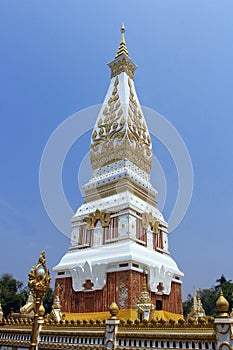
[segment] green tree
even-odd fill
[[[46,292],[44,297],[43,299],[43,303],[45,310],[45,314],[50,313],[52,311],[52,307],[53,303],[54,293],[52,289],[50,287]]]
[[[27,290],[23,288],[23,284],[21,281],[17,281],[11,274],[3,274],[0,279],[0,299],[2,306],[3,311],[5,318],[11,311],[18,312],[19,312],[21,306],[26,302],[27,296]]]
[[[205,311],[206,315],[215,317],[217,314],[216,302],[218,297],[218,293],[215,292],[215,288],[213,287],[209,288],[211,289],[202,289],[200,295],[202,304]]]
[[[215,286],[217,287],[215,288],[220,287],[224,284],[226,283],[230,283],[233,281],[229,280],[227,282],[227,280],[224,275],[223,273],[220,278],[215,281],[219,283],[219,285]]]
[[[187,317],[191,310],[193,302],[193,296],[190,294],[188,294],[186,301],[183,302],[183,313],[185,317]]]
[[[215,293],[219,294],[220,290],[221,289],[222,289],[224,296],[228,301],[229,303],[229,310],[231,311],[233,307],[232,292],[233,294],[233,284],[231,280],[227,280],[223,274],[222,275],[218,280],[217,278],[216,282],[219,284],[215,285]]]
[[[208,289],[204,289],[200,291],[201,302],[206,313],[206,315],[215,317],[218,313],[216,306],[216,302],[218,298],[219,294],[221,288],[226,299],[228,300],[229,304],[229,311],[231,311],[233,307],[233,301],[232,297],[233,289],[233,284],[231,280],[227,280],[225,276],[222,274],[220,278],[216,280],[217,284],[213,286]],[[190,313],[193,303],[193,297],[190,293],[187,298],[183,303],[183,311],[185,318]]]

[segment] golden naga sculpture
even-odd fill
[[[47,322],[52,321],[57,322],[57,323],[61,321],[65,316],[61,311],[61,302],[60,297],[62,289],[61,285],[59,284],[58,284],[56,289],[56,293],[54,299],[52,307],[52,312],[51,310],[50,314],[47,314],[46,317]]]
[[[20,313],[21,315],[25,315],[29,317],[35,316],[34,315],[34,310],[33,312],[34,306],[34,299],[32,294],[30,290],[30,292],[29,295],[25,304],[26,305],[23,305],[20,309]]]

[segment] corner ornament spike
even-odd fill
[[[125,33],[125,28],[124,23],[122,23],[121,30],[121,39],[119,47],[116,55],[115,58],[117,58],[123,54],[126,54],[124,55],[128,56],[128,51],[126,45],[124,33]]]

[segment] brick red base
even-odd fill
[[[75,312],[79,313],[108,311],[110,304],[115,300],[120,309],[134,309],[141,293],[143,285],[143,274],[132,270],[113,272],[107,274],[107,282],[103,290],[95,291],[88,290],[90,291],[75,292],[72,287],[72,281],[71,277],[67,278],[60,278],[55,280],[55,294],[59,283],[61,287],[61,298],[62,312]],[[158,300],[162,301],[162,309],[173,313],[182,314],[182,292],[180,284],[172,282],[171,291],[170,295],[158,295],[152,291],[150,295],[153,303],[156,307],[156,301]]]

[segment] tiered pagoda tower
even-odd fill
[[[135,310],[143,287],[144,275],[146,274],[147,289],[155,309],[167,311],[178,314],[182,314],[182,300],[181,279],[183,275],[170,255],[168,247],[168,225],[156,205],[157,192],[153,187],[150,181],[150,174],[152,162],[152,145],[145,119],[136,94],[134,83],[134,74],[136,66],[128,54],[124,36],[124,26],[122,26],[120,45],[114,60],[108,64],[111,70],[111,79],[109,88],[92,133],[90,149],[90,158],[93,171],[91,179],[84,187],[84,202],[72,218],[72,226],[71,241],[69,250],[54,269],[56,273],[56,287],[60,284],[62,312],[82,313],[107,311],[113,300],[118,304],[120,310]]]

